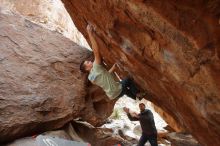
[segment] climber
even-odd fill
[[[141,136],[137,146],[144,146],[147,141],[149,141],[151,145],[152,146],[158,146],[157,141],[157,132],[154,120],[153,114],[149,109],[145,109],[145,105],[144,103],[140,103],[139,106],[140,112],[139,114],[135,113],[131,113],[129,109],[129,108],[124,107],[123,109],[127,114],[128,118],[132,121],[139,121],[141,126],[142,132],[142,136]]]
[[[126,94],[128,96],[135,100],[137,96],[140,100],[146,95],[145,93],[141,93],[137,88],[131,78],[127,78],[123,80],[120,82],[115,81],[114,76],[113,78],[113,73],[116,68],[116,64],[113,65],[109,71],[106,70],[102,64],[101,57],[99,50],[99,48],[95,39],[96,34],[94,28],[89,24],[87,27],[87,32],[89,36],[94,54],[95,59],[94,62],[90,61],[83,61],[80,65],[80,70],[85,73],[89,73],[88,79],[94,84],[100,86],[106,93],[106,94],[111,100],[117,98],[121,97]]]

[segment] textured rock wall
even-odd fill
[[[24,16],[28,19],[38,24],[51,30],[57,31],[58,32],[69,38],[78,44],[84,46],[88,48],[89,47],[86,41],[82,35],[77,29],[73,23],[70,16],[69,15],[62,3],[61,0],[0,0],[0,6],[4,8],[5,11],[17,12]]]
[[[149,90],[151,96],[146,97],[170,115],[181,125],[194,136],[198,141],[204,145],[216,146],[219,145],[220,125],[220,64],[219,58],[220,54],[220,0],[215,0],[211,1],[195,0],[191,1],[187,0],[170,0],[166,1],[162,0],[91,0],[84,1],[78,0],[62,0],[71,16],[78,29],[88,38],[86,31],[86,26],[89,21],[96,26],[97,38],[103,56],[105,61],[108,65],[118,61],[121,68],[119,72],[120,76],[128,74],[132,75],[139,86],[145,90]]]
[[[73,122],[73,126],[75,129],[78,135],[85,141],[90,143],[91,145],[96,146],[110,146],[120,144],[128,146],[132,146],[132,143],[124,139],[118,135],[114,134],[112,130],[107,128],[97,128],[92,126],[87,123],[83,122]]]
[[[91,57],[91,52],[84,48],[77,45],[57,32],[52,32],[25,19],[18,14],[8,15],[0,13],[0,87],[0,143],[12,140],[21,137],[59,128],[74,118],[80,118],[94,125],[101,125],[107,117],[111,114],[115,100],[110,102],[103,92],[97,87],[89,85],[87,87],[87,79],[85,75],[80,73],[79,68],[79,64],[86,58]]]
[[[181,126],[183,125],[181,125],[171,116],[167,113],[163,111],[160,107],[157,106],[152,104],[152,105],[154,109],[163,119],[168,125],[170,127],[176,132],[187,132],[184,127]]]

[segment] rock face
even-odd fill
[[[97,87],[89,85],[88,87],[86,84],[87,80],[85,75],[80,73],[79,66],[82,60],[91,56],[90,51],[77,45],[57,32],[52,32],[41,27],[25,19],[19,15],[7,15],[0,12],[0,71],[0,143],[12,140],[21,137],[59,128],[69,121],[75,118],[80,118],[94,125],[100,125],[111,113],[115,101],[110,102],[103,92]]]
[[[188,134],[178,133],[171,133],[167,135],[167,139],[171,142],[171,146],[200,146],[200,145],[192,136]]]
[[[71,18],[60,0],[21,0],[17,1],[11,0],[0,0],[0,5],[2,8],[3,6],[5,11],[17,12],[24,16],[28,19],[38,24],[51,30],[57,31],[58,32],[69,38],[75,42],[76,43],[86,47],[89,47],[86,41],[82,35],[77,29],[73,23],[71,19]]]
[[[220,0],[211,1],[193,0],[194,1],[184,0],[175,1],[171,0],[166,1],[162,0],[153,1],[155,0],[89,0],[85,1],[77,0],[62,0],[71,16],[78,29],[88,38],[86,31],[86,25],[89,22],[96,26],[97,38],[104,60],[108,65],[118,61],[121,69],[119,72],[119,76],[130,74],[141,88],[149,91],[151,96],[145,97],[161,108],[170,115],[184,128],[191,133],[202,145],[207,146],[220,145],[220,85],[220,63],[219,59],[220,53],[220,26],[219,22],[220,12]]]
[[[93,146],[110,146],[118,144],[129,146],[130,146],[133,144],[125,140],[118,135],[114,135],[112,130],[111,129],[103,128],[96,128],[84,122],[75,122],[74,121],[73,126],[77,133],[84,141],[88,142]]]
[[[156,112],[162,117],[163,117],[163,118],[167,123],[169,125],[168,127],[172,128],[173,131],[178,132],[186,132],[184,128],[182,128],[180,124],[173,119],[172,116],[171,116],[165,112],[159,107],[155,105],[152,105]],[[167,130],[169,131],[168,128]]]

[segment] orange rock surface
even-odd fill
[[[220,26],[219,22],[220,12],[220,0],[213,1],[191,0],[170,0],[166,1],[162,0],[62,0],[78,29],[88,38],[86,31],[86,27],[89,22],[96,26],[97,38],[102,55],[105,62],[110,65],[116,62],[120,64],[119,76],[132,75],[137,84],[144,90],[148,90],[152,96],[145,97],[161,108],[170,115],[181,125],[188,131],[204,146],[220,146],[220,63],[219,59],[220,53]]]

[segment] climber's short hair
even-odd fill
[[[81,62],[80,67],[80,71],[84,73],[87,73],[85,66],[84,62],[85,64],[85,60]]]
[[[140,105],[144,105],[145,107],[145,104],[143,103],[138,104]]]

